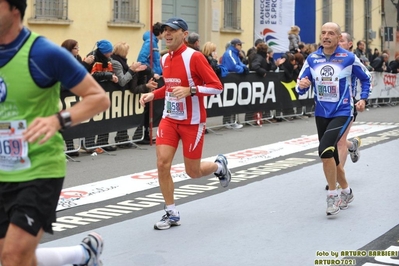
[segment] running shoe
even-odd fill
[[[104,243],[102,238],[98,233],[92,232],[82,240],[81,244],[87,251],[89,255],[89,257],[88,261],[84,264],[81,265],[83,266],[101,266],[103,265],[100,259],[99,259],[103,249]]]
[[[341,204],[339,205],[340,209],[342,209],[343,210],[348,208],[350,202],[351,203],[354,199],[354,197],[352,189],[350,189],[350,193],[348,194],[345,193],[341,191]]]
[[[360,156],[359,149],[361,145],[361,139],[359,137],[355,137],[355,138],[351,140],[353,149],[348,149],[352,162],[355,163],[359,160]]]
[[[233,129],[239,129],[243,127],[243,125],[236,122],[232,124],[230,124],[230,127]]]
[[[178,211],[176,209],[175,211],[169,210],[165,210],[166,212],[166,214],[162,216],[161,220],[154,225],[154,229],[161,230],[169,229],[172,226],[180,226],[180,222],[179,224],[180,219],[180,215]]]
[[[223,168],[220,174],[216,173],[215,172],[215,176],[217,176],[219,180],[222,187],[227,187],[229,184],[231,180],[231,173],[227,166],[228,162],[225,156],[220,154],[219,154],[216,159],[215,162],[221,164]]]
[[[327,198],[327,208],[326,210],[327,216],[338,214],[338,213],[340,210],[340,208],[341,200],[339,195],[328,195]]]

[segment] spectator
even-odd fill
[[[225,66],[228,71],[229,72],[233,72],[241,74],[245,74],[249,73],[249,70],[247,66],[243,63],[242,62],[240,58],[240,52],[242,49],[242,44],[243,44],[240,40],[236,38],[231,41],[229,46],[226,50],[222,57],[221,63],[224,67]]]
[[[376,49],[375,47],[374,52],[372,55],[370,62],[372,62],[376,57],[380,56],[380,53],[377,47]]]
[[[361,58],[360,59],[360,60],[365,67],[366,67],[368,71],[374,71],[373,67],[370,65],[370,61],[364,56]]]
[[[144,71],[148,66],[139,62],[133,63],[130,67],[127,63],[127,55],[129,51],[129,45],[125,42],[120,42],[115,45],[111,57],[111,61],[114,73],[118,78],[118,83],[114,85],[121,89],[130,89],[132,86],[132,79],[139,71]],[[119,144],[118,147],[123,148],[133,148],[133,143],[129,142],[129,138],[127,130],[117,131],[115,138],[115,143],[124,142],[123,144]]]
[[[255,54],[252,56],[252,60],[250,61],[249,68],[251,71],[255,71],[258,76],[262,77],[266,77],[268,71],[268,66],[270,66],[266,60],[268,56],[267,54],[268,48],[267,44],[263,43],[261,43],[257,45],[257,46]]]
[[[161,57],[159,48],[158,43],[163,37],[162,23],[158,22],[153,25],[152,29],[152,65],[150,59],[150,51],[151,43],[150,41],[151,37],[151,33],[149,30],[143,34],[143,39],[144,43],[143,43],[137,59],[137,61],[152,67],[153,71],[158,75],[162,75],[162,70],[160,60]]]
[[[228,72],[226,68],[223,66],[218,64],[218,58],[216,50],[216,46],[214,43],[210,42],[206,42],[203,47],[202,53],[203,53],[206,58],[208,62],[211,66],[212,68],[218,76],[219,78],[222,77],[226,76]]]
[[[251,57],[256,54],[257,50],[257,46],[262,43],[265,43],[263,39],[257,39],[254,44],[254,46],[249,49],[248,50],[247,52],[248,64],[250,64],[252,59]]]
[[[222,57],[221,64],[226,68],[228,72],[233,72],[241,74],[248,74],[249,70],[247,66],[241,61],[240,54],[242,50],[242,43],[240,39],[234,38],[230,43]],[[244,127],[239,123],[237,115],[223,116],[223,121],[226,125],[226,127],[236,129]]]
[[[399,73],[399,55],[397,55],[394,61],[393,59],[389,64],[389,67],[391,71],[391,73]]]
[[[79,42],[73,39],[67,39],[60,45],[69,51],[78,61],[79,62],[83,64],[83,65],[88,71],[89,73],[91,70],[91,65],[94,61],[94,56],[92,55],[87,57],[82,60],[82,58],[79,54]]]
[[[286,59],[285,57],[278,58],[276,61],[274,58],[274,53],[273,49],[269,47],[267,51],[267,56],[266,60],[267,64],[267,71],[278,71],[280,66],[280,65],[284,63]]]
[[[387,53],[383,53],[382,55],[376,58],[371,62],[371,66],[374,70],[376,72],[390,72],[390,69],[388,65],[389,56]]]
[[[110,59],[112,54],[113,48],[112,44],[107,40],[101,40],[96,43],[97,47],[94,51],[90,52],[89,55],[94,55],[94,62],[92,65],[91,73],[94,79],[104,88],[111,83],[118,83],[118,77],[114,73],[112,64]],[[98,153],[104,152],[100,149],[107,151],[114,151],[118,148],[115,146],[110,146],[108,141],[109,137],[109,133],[106,133],[97,135],[97,141],[95,146],[106,146],[95,150]],[[94,137],[90,137],[86,139],[85,146],[87,143],[94,145]]]
[[[239,52],[239,57],[242,63],[247,66],[249,62],[249,61],[244,50],[242,48]]]
[[[291,26],[291,28],[289,32],[288,31],[289,47],[289,51],[293,52],[291,53],[301,52],[299,45],[301,41],[301,39],[299,35],[300,31],[300,29],[299,27],[295,25],[296,26]]]
[[[283,55],[286,59],[285,62],[281,65],[280,69],[284,71],[284,75],[282,79],[283,82],[288,83],[294,80],[296,81],[296,78],[299,73],[300,72],[295,73],[298,67],[298,66],[296,63],[295,56],[291,52],[287,52]],[[297,53],[295,54],[299,54],[301,53]]]
[[[199,34],[195,32],[192,32],[188,34],[185,41],[187,46],[197,51],[200,51],[200,38]]]
[[[152,70],[149,66],[144,71],[140,71],[133,77],[132,81],[132,85],[130,91],[135,94],[152,92],[158,88],[158,84],[156,80],[159,78]],[[138,144],[146,145],[151,144],[152,133],[150,135],[150,104],[146,103],[144,107],[143,118],[142,122],[138,125],[134,134],[133,139],[142,139],[136,143]]]
[[[83,61],[79,53],[79,46],[77,41],[72,39],[67,39],[60,45],[69,51],[78,61],[79,62],[90,72],[90,66],[94,61],[94,56],[90,55],[92,56],[86,57]],[[74,144],[72,139],[68,139],[70,140],[65,140],[67,151],[75,150]],[[70,156],[75,157],[76,157],[80,155],[81,154],[77,151],[73,152],[66,153]]]
[[[307,56],[308,55],[304,52],[306,51],[306,47],[304,43],[302,41],[298,46],[300,50],[300,52],[303,56],[305,60]]]
[[[365,45],[364,41],[360,40],[357,42],[357,46],[354,52],[354,53],[359,59],[363,56],[365,56]]]

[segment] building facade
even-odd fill
[[[201,45],[208,41],[214,42],[217,46],[219,57],[224,52],[225,46],[232,38],[240,38],[244,43],[243,47],[245,51],[252,47],[254,40],[254,6],[255,0],[27,0],[28,4],[24,24],[34,31],[45,36],[59,45],[66,39],[76,39],[79,43],[81,57],[85,55],[95,48],[96,40],[107,39],[113,43],[124,41],[130,44],[129,62],[135,61],[141,46],[143,33],[149,30],[152,23],[165,21],[172,16],[182,17],[188,22],[189,30],[199,33]],[[391,59],[395,56],[399,42],[397,35],[397,11],[399,4],[394,5],[398,0],[296,0],[296,5],[309,5],[309,1],[315,1],[316,26],[310,28],[305,24],[300,26],[302,31],[314,31],[316,38],[313,42],[318,43],[318,38],[322,24],[327,21],[333,21],[341,25],[342,29],[353,34],[355,44],[359,40],[365,40],[369,48],[389,49]],[[272,2],[281,0],[263,0],[261,2]]]

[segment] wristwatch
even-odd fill
[[[63,110],[57,113],[56,114],[56,115],[59,121],[59,123],[61,127],[61,131],[66,129],[70,127],[71,127],[72,123],[71,116],[69,112]]]
[[[190,86],[190,90],[191,96],[194,96],[195,95],[197,91],[197,87],[195,86]]]

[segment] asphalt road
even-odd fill
[[[153,225],[163,214],[163,203],[156,180],[147,181],[146,188],[120,194],[106,194],[110,191],[101,190],[96,200],[86,203],[79,199],[78,204],[59,211],[55,234],[45,236],[41,245],[51,247],[77,244],[89,232],[94,230],[102,234],[105,240],[105,249],[102,257],[104,265],[179,266],[215,265],[228,266],[249,265],[253,266],[326,265],[341,263],[340,265],[399,265],[399,259],[367,252],[393,250],[398,252],[399,207],[397,151],[399,147],[399,106],[372,108],[359,115],[351,136],[361,133],[363,142],[360,161],[353,165],[348,157],[346,172],[355,194],[355,200],[348,209],[331,218],[325,216],[325,182],[320,162],[316,154],[315,127],[314,118],[302,119],[265,125],[261,127],[246,126],[237,130],[222,128],[206,135],[203,158],[210,159],[220,153],[228,154],[229,162],[232,168],[233,179],[228,189],[221,189],[217,180],[211,176],[193,180],[177,177],[175,184],[176,190],[176,202],[182,217],[182,225],[165,231],[154,230]],[[147,146],[131,149],[126,149],[93,157],[84,153],[77,159],[81,162],[68,162],[68,171],[64,188],[88,186],[106,186],[104,182],[113,182],[125,176],[130,180],[136,173],[153,171],[156,167],[155,146]],[[351,251],[366,250],[366,256],[353,257]],[[183,163],[180,149],[174,161],[174,166]],[[217,125],[221,121],[220,117],[209,119],[208,125]],[[119,185],[129,187],[130,183],[123,181]],[[116,182],[108,186],[117,189]]]

